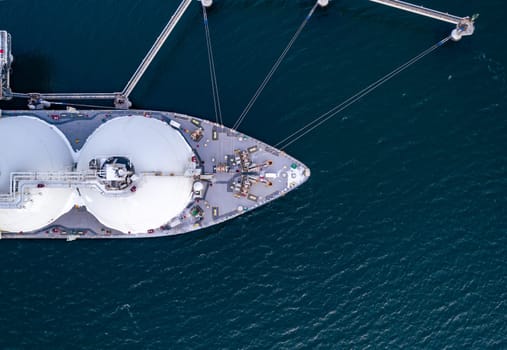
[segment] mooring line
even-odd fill
[[[290,41],[276,61],[267,75],[237,120],[233,126],[233,129],[238,129],[238,128],[244,120],[246,116],[276,71],[295,42],[310,19],[315,11],[318,5],[318,0],[311,9],[293,36]]]
[[[216,122],[221,125],[223,125],[223,122],[221,106],[219,94],[218,84],[217,80],[215,67],[214,56],[212,47],[207,15],[206,6],[202,4],[203,17],[205,32],[206,41],[208,54],[208,58],[212,88],[213,100]]]
[[[284,149],[292,144],[342,111],[399,74],[403,71],[417,62],[444,44],[451,39],[451,35],[438,42],[397,68],[376,81],[323,114],[294,132],[276,144],[275,147],[280,149]]]

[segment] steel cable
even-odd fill
[[[237,129],[241,124],[264,89],[272,77],[291,48],[296,40],[300,35],[302,31],[312,16],[315,10],[318,5],[318,0],[311,9],[293,36],[290,41],[276,61],[267,75],[243,111],[233,126],[233,129]]]
[[[339,113],[391,79],[426,56],[451,39],[451,35],[438,42],[397,68],[376,81],[323,114],[314,120],[294,132],[276,144],[275,147],[282,149],[284,149],[295,142]]]

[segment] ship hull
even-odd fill
[[[27,232],[1,232],[1,239],[98,239],[158,237],[182,234],[216,225],[232,219],[264,205],[280,197],[297,188],[309,178],[310,170],[301,162],[281,151],[256,139],[224,126],[204,119],[177,113],[140,110],[84,110],[58,111],[35,110],[37,111],[2,111],[1,118],[12,118],[27,116],[38,118],[58,128],[71,145],[74,151],[78,152],[91,134],[101,125],[113,119],[134,116],[158,119],[178,130],[194,152],[196,161],[201,171],[199,178],[199,188],[190,194],[191,199],[183,211],[175,217],[167,218],[167,223],[144,232],[130,233],[122,232],[106,226],[91,214],[86,207],[78,205],[49,225],[35,231]]]

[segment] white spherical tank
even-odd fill
[[[100,126],[87,140],[80,152],[77,170],[82,171],[89,169],[90,161],[100,158],[119,157],[128,158],[135,170],[135,179],[131,188],[117,194],[103,193],[93,188],[80,188],[81,194],[88,211],[106,226],[127,233],[141,233],[160,227],[181,213],[191,200],[193,177],[184,176],[185,171],[191,167],[193,152],[181,134],[163,121],[142,116],[127,116],[113,119]]]
[[[31,117],[17,116],[19,117],[0,118],[0,194],[6,194],[10,193],[10,175],[14,172],[36,172],[59,171],[71,171],[74,163],[73,154],[69,143],[63,134],[55,127],[39,119]],[[0,208],[0,230],[15,232],[23,231],[24,232],[36,230],[48,225],[72,208],[74,201],[74,190],[70,188],[39,188],[32,186],[24,189],[25,196],[21,208]]]

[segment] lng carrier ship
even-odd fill
[[[183,0],[124,89],[116,93],[72,93],[68,94],[14,93],[10,87],[10,72],[13,59],[10,33],[0,30],[0,100],[27,98],[28,110],[0,110],[0,238],[34,238],[67,239],[132,238],[176,235],[211,226],[233,218],[283,196],[307,181],[310,175],[309,168],[283,151],[223,125],[218,117],[216,122],[178,113],[131,109],[130,94],[192,1]],[[425,11],[434,18],[446,20],[458,25],[449,38],[456,39],[473,33],[473,18],[461,18],[397,1],[375,0],[397,8],[409,6],[412,12]],[[55,101],[112,100],[115,109],[73,108],[87,105],[56,102]],[[214,99],[218,94],[211,50],[208,42],[208,52]],[[208,41],[206,6],[211,6],[211,0],[201,0]],[[326,7],[328,0],[317,0],[305,21],[309,18],[318,5]],[[67,105],[67,109],[51,109],[51,105]]]
[[[3,238],[123,238],[174,235],[217,224],[260,206],[283,195],[308,180],[309,170],[302,163],[275,148],[228,128],[206,120],[176,113],[141,111],[52,110],[48,111],[3,111],[0,120],[0,224]]]

